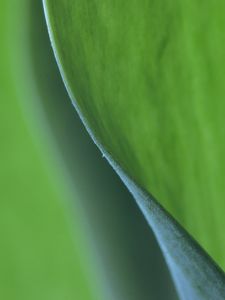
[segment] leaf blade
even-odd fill
[[[65,1],[59,4],[54,3],[54,8],[51,1],[45,1],[47,16],[52,41],[65,83],[75,106],[93,139],[113,165],[118,163],[129,177],[133,178],[137,185],[143,187],[154,194],[179,221],[204,247],[223,268],[224,261],[223,253],[224,241],[222,231],[223,218],[222,214],[224,206],[220,196],[224,193],[218,186],[215,180],[209,184],[209,194],[205,190],[205,180],[209,180],[208,175],[212,172],[211,176],[218,174],[217,163],[213,166],[210,159],[217,151],[216,147],[210,152],[204,150],[212,146],[211,133],[215,128],[208,126],[209,137],[201,124],[208,121],[208,116],[204,110],[203,94],[208,93],[211,97],[215,91],[215,81],[212,89],[199,93],[205,83],[201,81],[196,109],[197,115],[188,106],[188,96],[176,112],[176,101],[171,103],[175,111],[170,110],[170,103],[163,111],[165,92],[169,90],[171,102],[174,96],[170,89],[171,84],[175,95],[174,99],[178,99],[188,88],[185,83],[191,73],[179,73],[179,67],[183,66],[182,52],[178,52],[178,58],[175,65],[171,59],[168,64],[168,68],[171,72],[173,80],[177,79],[181,86],[176,90],[167,73],[164,74],[165,91],[158,96],[159,87],[155,88],[160,75],[154,76],[157,72],[157,65],[148,64],[153,69],[152,91],[161,104],[156,103],[155,110],[158,104],[163,109],[162,119],[166,123],[158,129],[151,122],[152,130],[152,151],[149,156],[149,151],[143,153],[142,149],[149,149],[145,133],[149,131],[147,114],[151,111],[142,102],[133,106],[133,101],[137,101],[143,94],[146,87],[145,83],[139,90],[136,80],[141,85],[145,81],[144,74],[139,82],[136,76],[147,72],[142,64],[139,71],[140,62],[132,61],[141,53],[142,49],[138,43],[134,49],[129,37],[120,34],[120,28],[124,26],[134,43],[134,34],[138,32],[131,23],[131,34],[127,28],[130,21],[129,17],[137,15],[134,24],[141,27],[141,32],[144,36],[143,24],[140,20],[140,16],[146,16],[144,10],[134,1],[120,13],[120,7],[117,2],[112,10],[108,10],[110,4],[100,5],[95,4]],[[174,22],[173,29],[182,24],[182,14],[187,5],[185,1],[182,9],[177,5],[168,4],[164,12],[170,16]],[[156,48],[151,54],[160,61],[168,43],[167,38],[160,37]],[[189,38],[193,31],[187,32],[187,26],[191,15],[196,16],[194,10],[194,3],[188,12],[185,21],[184,31]],[[194,147],[190,150],[185,143],[188,123],[193,127],[187,135]],[[202,219],[197,216],[202,207],[201,197],[207,198],[207,206],[204,210]],[[218,205],[213,204],[213,220],[215,225],[212,230],[210,211],[212,207],[211,198],[212,194]],[[126,70],[129,61],[138,70],[136,75]],[[174,139],[179,138],[178,147],[174,153],[172,138],[175,131]],[[160,5],[156,12],[156,22],[162,19],[162,14]],[[125,115],[127,102],[123,99],[130,99],[131,112]],[[173,118],[174,112],[176,116],[176,123],[170,132],[169,126]],[[163,130],[167,130],[161,145],[156,139],[163,135]],[[178,48],[184,45],[189,50],[185,40],[178,41]],[[217,30],[218,24],[212,23],[212,32]],[[157,152],[161,152],[156,161],[152,153]],[[196,166],[200,176],[192,176]],[[162,33],[167,33],[167,24],[164,23]],[[189,121],[182,123],[185,112]],[[199,137],[201,141],[200,150],[196,147]],[[218,96],[223,95],[223,88],[219,88]],[[151,116],[157,125],[157,114]],[[126,52],[126,43],[131,48],[131,52]],[[218,239],[214,238],[213,231],[218,232]],[[139,109],[139,105],[146,111],[142,114]],[[150,163],[151,168],[146,168],[143,164]],[[151,1],[143,1],[143,8],[146,3],[150,5]],[[207,164],[207,173],[201,166]],[[173,43],[169,52],[174,53]],[[202,62],[198,65],[205,72]],[[180,165],[183,154],[185,163]],[[221,44],[219,31],[217,42]],[[192,153],[196,160],[192,165]],[[116,42],[118,34],[121,45]],[[130,141],[130,132],[135,132]],[[185,170],[185,179],[180,176]],[[191,46],[196,47],[195,42],[191,41]],[[115,14],[112,18],[109,13],[113,13],[115,8]],[[200,76],[196,67],[194,73]],[[195,81],[190,88],[196,88]],[[185,211],[192,216],[191,221]],[[223,277],[223,273],[218,271],[219,276]],[[189,61],[185,66],[189,70]],[[173,178],[169,178],[171,169]],[[215,12],[220,17],[219,9]],[[193,198],[191,207],[188,203]],[[195,52],[192,48],[188,54]],[[219,126],[221,117],[215,127]],[[121,59],[119,51],[123,51]],[[109,41],[113,37],[113,44]],[[112,45],[114,49],[109,52]],[[199,34],[198,29],[194,34]],[[203,76],[203,81],[208,79]],[[121,78],[122,85],[118,82]],[[60,14],[56,11],[60,8]],[[72,39],[69,33],[73,33]],[[141,138],[137,135],[141,132]],[[216,106],[215,115],[218,111]],[[109,36],[107,40],[106,31]],[[216,67],[219,65],[217,60]],[[125,10],[127,14],[125,19]]]

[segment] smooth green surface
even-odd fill
[[[46,124],[42,118],[39,103],[39,94],[35,88],[35,79],[32,75],[28,49],[30,36],[30,20],[36,11],[32,10],[33,0],[9,1],[2,0],[0,4],[0,34],[1,38],[0,57],[0,144],[0,234],[1,238],[0,253],[0,298],[7,300],[61,300],[67,299],[98,300],[104,297],[98,285],[98,271],[93,268],[95,264],[92,260],[92,245],[88,244],[87,231],[80,214],[79,207],[72,213],[72,207],[69,200],[78,198],[77,192],[71,195],[61,163],[56,158]]]
[[[223,181],[225,174],[224,156],[225,146],[224,138],[225,86],[223,82],[225,78],[224,37],[225,23],[223,15],[225,5],[223,1],[182,1],[172,1],[134,0],[126,2],[118,0],[114,1],[47,0],[45,3],[54,44],[60,64],[64,72],[64,78],[88,126],[106,150],[138,184],[156,197],[163,205],[198,241],[219,264],[224,270],[225,266],[225,245],[224,232],[225,190]]]

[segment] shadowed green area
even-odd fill
[[[224,270],[225,266],[225,245],[224,232],[225,190],[223,181],[225,174],[224,158],[225,144],[224,120],[225,106],[224,102],[225,88],[224,82],[225,76],[224,40],[225,22],[224,16],[225,3],[221,1],[182,1],[157,1],[149,0],[113,1],[45,0],[50,29],[61,68],[63,69],[64,77],[72,96],[76,98],[78,107],[96,139],[120,166],[143,188],[156,197],[160,202],[197,240],[219,264]]]
[[[0,234],[1,238],[0,257],[0,298],[7,300],[51,300],[74,299],[97,300],[104,297],[98,285],[98,271],[94,269],[95,264],[91,259],[92,248],[88,241],[86,228],[83,222],[79,208],[71,213],[72,206],[65,200],[71,200],[71,195],[61,163],[56,159],[47,130],[38,107],[39,95],[34,87],[34,79],[30,70],[28,54],[29,23],[31,8],[34,0],[24,0],[20,1],[1,1],[0,8],[0,34],[1,38],[0,57],[0,97],[1,101],[0,118],[0,135],[1,141],[0,154],[1,158],[0,177]],[[79,194],[74,192],[73,197],[77,198]]]

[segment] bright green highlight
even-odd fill
[[[221,266],[225,269],[225,242],[224,235],[225,189],[224,185],[225,171],[225,135],[224,126],[225,104],[225,74],[224,37],[225,21],[224,17],[225,3],[221,0],[216,3],[212,0],[204,1],[172,1],[134,0],[128,1],[46,0],[46,7],[59,61],[64,72],[65,79],[88,125],[98,140],[109,153],[138,184],[156,197],[171,214],[186,228]]]

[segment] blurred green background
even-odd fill
[[[43,13],[41,0],[0,0],[0,7],[0,147],[0,234],[1,238],[0,253],[0,298],[6,300],[73,300],[146,300],[177,299],[168,271],[154,237],[134,201],[118,178],[89,137],[79,119],[68,97],[59,74],[50,45]]]

